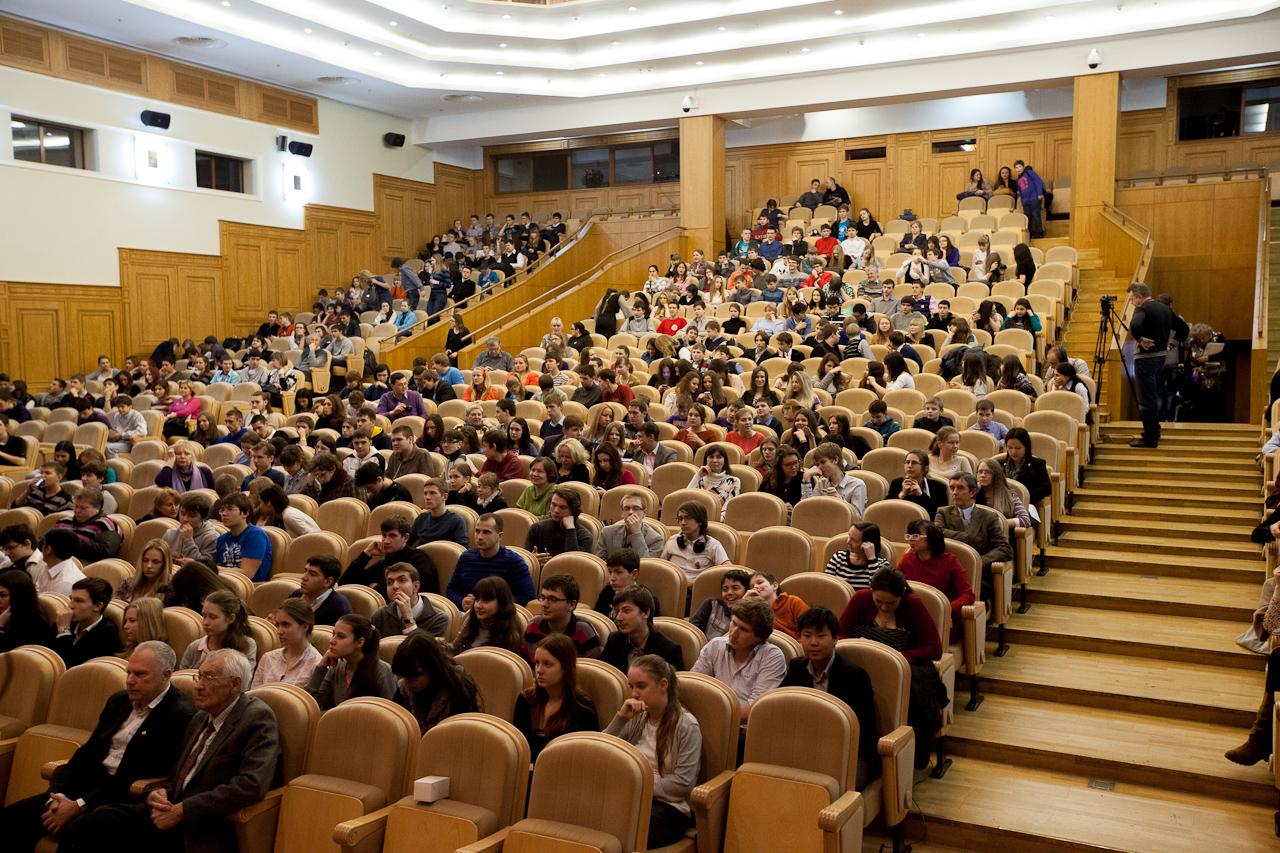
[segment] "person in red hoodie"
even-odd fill
[[[783,632],[795,639],[799,640],[798,619],[808,609],[808,605],[797,596],[779,592],[779,582],[775,577],[768,573],[756,572],[751,575],[749,588],[744,597],[757,596],[770,605],[774,615],[774,628]]]

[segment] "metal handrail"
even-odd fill
[[[1151,175],[1136,175],[1128,177],[1115,177],[1115,183],[1131,186],[1134,181],[1150,181],[1152,186],[1161,186],[1166,178],[1188,179],[1188,183],[1195,183],[1199,178],[1208,177],[1223,176],[1225,180],[1230,180],[1231,175],[1247,175],[1256,174],[1260,177],[1265,177],[1270,173],[1266,164],[1260,164],[1256,167],[1230,168],[1208,171],[1194,171],[1195,167],[1189,167],[1189,171],[1172,174],[1166,174],[1161,172]]]
[[[557,298],[570,290],[595,278],[612,266],[618,256],[635,251],[644,244],[661,238],[665,239],[675,233],[684,233],[686,228],[676,225],[659,232],[648,235],[633,243],[618,249],[603,257],[591,268],[553,287],[538,297],[540,301],[547,301]],[[528,313],[524,305],[520,308],[503,315],[472,331],[471,336],[473,343],[487,337],[486,331],[502,325],[510,319]]]

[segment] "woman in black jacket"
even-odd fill
[[[1030,435],[1023,427],[1016,427],[1007,433],[1005,440],[1006,457],[1004,467],[1006,476],[1023,484],[1029,491],[1031,504],[1037,504],[1052,493],[1052,486],[1045,460],[1032,456]]]
[[[940,481],[929,479],[929,456],[927,450],[913,449],[907,453],[904,463],[904,477],[896,478],[891,482],[886,496],[891,499],[897,499],[909,501],[922,507],[932,520],[935,516],[938,508],[948,504],[947,488]]]

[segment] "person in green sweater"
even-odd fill
[[[540,520],[550,519],[550,502],[558,474],[556,464],[548,457],[540,456],[531,463],[528,476],[532,485],[526,488],[518,499],[516,506],[534,514]]]

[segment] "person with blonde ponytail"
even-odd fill
[[[697,782],[701,753],[702,736],[696,718],[680,704],[676,671],[660,655],[645,655],[635,660],[628,672],[630,695],[604,732],[630,742],[647,758],[654,774],[654,785],[648,838],[650,849],[677,843],[693,823],[689,802],[690,793]]]

